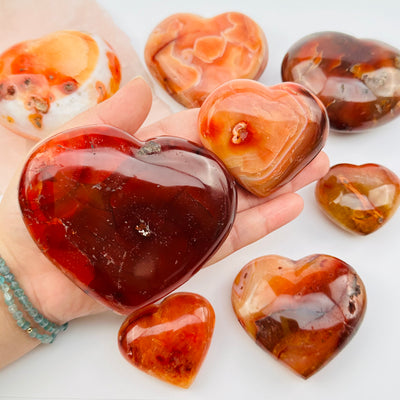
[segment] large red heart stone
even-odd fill
[[[148,39],[145,50],[145,61],[151,73],[174,99],[187,107],[199,107],[211,91],[224,82],[239,78],[257,79],[265,69],[268,58],[268,49],[264,33],[258,25],[250,18],[243,14],[236,12],[227,12],[209,19],[191,14],[174,14],[163,21],[153,30]]]
[[[215,313],[210,303],[202,296],[192,293],[176,293],[165,298],[160,305],[151,305],[132,314],[125,320],[120,329],[118,338],[119,348],[123,356],[131,363],[143,371],[160,379],[183,388],[188,388],[194,380],[207,354],[212,338],[215,321]]]
[[[324,145],[328,134],[329,126],[325,109],[321,102],[305,88],[295,83],[286,83],[268,87],[252,80],[238,79],[223,84],[210,94],[200,109],[198,123],[201,140],[204,146],[216,154],[225,164],[231,173],[244,188],[256,195],[265,197],[294,178],[320,151]]]
[[[45,255],[85,291],[118,312],[127,313],[155,301],[173,290],[190,278],[219,247],[230,231],[236,211],[236,194],[234,182],[222,164],[208,151],[181,138],[161,137],[143,143],[124,132],[111,127],[98,126],[74,129],[59,134],[43,142],[30,156],[23,170],[19,190],[19,201],[25,223],[32,237]]]
[[[372,40],[359,39],[349,35],[338,32],[318,32],[300,39],[287,52],[282,63],[282,80],[287,81],[293,81],[305,86],[318,96],[326,107],[332,128],[342,131],[350,131],[368,129],[382,124],[391,120],[400,114],[400,51],[385,43]]]
[[[348,342],[357,330],[363,318],[366,307],[366,295],[363,283],[352,267],[335,257],[317,254],[309,256],[297,261],[274,255],[261,257],[252,261],[241,270],[234,281],[232,289],[232,304],[239,321],[243,327],[258,345],[306,379],[317,371],[335,356]]]

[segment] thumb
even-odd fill
[[[142,77],[136,77],[120,89],[111,97],[105,101],[87,110],[76,117],[63,126],[62,130],[69,129],[84,125],[103,124],[109,125],[125,131],[133,135],[143,123],[147,116],[150,110],[152,102],[152,95],[150,87]]]

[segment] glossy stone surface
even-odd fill
[[[335,223],[347,231],[365,235],[373,232],[380,228],[393,216],[400,204],[400,181],[396,174],[383,166],[375,164],[354,165],[350,164],[338,164],[330,168],[328,174],[317,182],[315,193],[316,199],[323,212]]]
[[[295,177],[320,151],[325,143],[329,130],[326,112],[321,102],[305,88],[295,83],[286,83],[268,87],[251,80],[234,80],[224,84],[211,93],[200,109],[198,123],[201,140],[204,146],[216,154],[225,164],[231,173],[242,186],[256,195],[265,197]]]
[[[145,50],[145,61],[151,73],[171,96],[177,101],[187,107],[199,107],[209,93],[221,84],[231,79],[242,78],[257,79],[262,73],[267,63],[268,55],[267,43],[263,31],[254,21],[245,15],[235,12],[227,12],[209,19],[191,14],[174,14],[160,23],[149,36]]]
[[[21,42],[8,49],[0,55],[0,123],[13,132],[34,139],[41,139],[60,128],[65,123],[81,112],[108,98],[118,90],[121,78],[119,60],[113,49],[99,37],[82,32],[69,30],[55,32],[38,39]]]
[[[326,107],[332,128],[341,131],[348,131],[361,130],[375,127],[391,120],[400,114],[400,50],[396,49],[385,43],[372,40],[359,39],[349,35],[337,32],[318,32],[302,38],[291,47],[285,56],[282,65],[282,77],[284,81],[293,81],[304,85],[320,98]]]
[[[193,382],[207,354],[212,338],[215,321],[215,313],[210,303],[202,296],[191,293],[176,293],[164,299],[160,305],[151,305],[132,314],[125,320],[120,329],[118,341],[121,354],[131,363],[143,371],[162,380],[187,389]]]
[[[366,293],[363,283],[352,267],[333,256],[314,254],[297,261],[274,255],[261,257],[250,262],[237,275],[232,288],[232,305],[240,323],[254,341],[262,348],[306,379],[317,371],[335,356],[348,342],[357,330],[363,318],[366,307]]]
[[[84,290],[106,305],[121,313],[127,313],[159,299],[189,279],[219,247],[230,231],[236,211],[236,193],[233,180],[224,167],[210,152],[184,139],[168,137],[159,138],[143,143],[125,132],[106,126],[73,129],[54,136],[35,149],[24,167],[19,188],[19,201],[25,223],[34,240],[46,256]]]

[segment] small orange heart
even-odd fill
[[[297,261],[274,255],[261,257],[252,261],[241,270],[234,281],[232,291],[232,304],[239,321],[243,327],[258,345],[303,377],[308,378],[334,357],[348,342],[357,330],[363,318],[366,307],[366,295],[363,283],[352,267],[335,257],[317,254],[309,256]]]
[[[318,181],[315,193],[316,199],[322,210],[333,222],[348,231],[365,235],[372,233],[381,227],[393,216],[400,204],[400,179],[390,170],[380,165],[374,164],[355,165],[349,164],[338,164],[330,168],[325,176]]]
[[[193,382],[209,349],[215,324],[215,314],[211,305],[206,299],[199,295],[191,293],[176,293],[166,298],[158,305],[151,305],[130,315],[121,326],[119,333],[119,347],[123,356],[136,367],[149,374],[167,382],[187,389]]]
[[[174,99],[187,107],[199,107],[211,91],[221,84],[232,79],[241,78],[257,79],[265,69],[268,58],[268,50],[265,35],[259,26],[251,19],[245,15],[235,12],[227,12],[209,19],[191,14],[174,14],[160,23],[149,36],[145,50],[145,61],[151,73]]]

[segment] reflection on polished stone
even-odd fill
[[[327,116],[324,106],[313,94],[302,86],[294,83],[285,83],[268,87],[256,81],[239,79],[225,83],[211,93],[201,107],[199,115],[199,131],[201,140],[204,146],[216,154],[224,163],[235,178],[245,189],[258,196],[265,197],[294,178],[319,152],[325,144],[329,129]]]
[[[122,355],[132,364],[147,373],[160,379],[187,389],[193,382],[207,354],[212,338],[215,321],[215,314],[211,305],[206,299],[199,295],[191,293],[176,293],[164,299],[160,305],[151,305],[130,315],[121,326],[119,333],[119,347]]]
[[[293,81],[304,85],[320,98],[326,107],[332,128],[341,131],[348,131],[368,129],[389,121],[400,114],[400,50],[394,48],[387,44],[372,40],[362,40],[349,35],[337,32],[321,32],[304,37],[293,45],[285,55],[282,65],[282,77],[284,81]]]
[[[305,378],[307,378],[317,371],[335,356],[348,342],[360,325],[366,308],[366,295],[363,283],[352,267],[335,257],[315,254],[296,261],[275,255],[261,257],[250,262],[237,275],[232,288],[232,304],[239,322],[256,343],[286,365]]]
[[[211,153],[198,145],[176,137],[160,137],[147,142],[140,142],[129,134],[107,125],[73,129],[52,137],[35,149],[24,167],[19,188],[19,201],[25,223],[31,235],[44,254],[82,289],[116,311],[126,314],[161,298],[188,280],[220,246],[230,231],[236,213],[236,192],[233,179],[220,161]]]
[[[149,36],[145,50],[145,61],[151,73],[174,99],[187,107],[199,107],[210,92],[223,83],[230,80],[240,78],[257,79],[263,72],[268,60],[268,52],[266,38],[260,27],[251,19],[245,15],[237,12],[228,12],[208,19],[192,14],[176,14],[169,17],[160,23]]]
[[[400,204],[400,180],[392,171],[380,165],[374,164],[355,165],[349,164],[337,164],[331,168],[327,174],[317,182],[315,194],[318,203],[322,211],[335,223],[344,229],[352,232],[365,235],[374,232],[389,220],[396,211]]]

